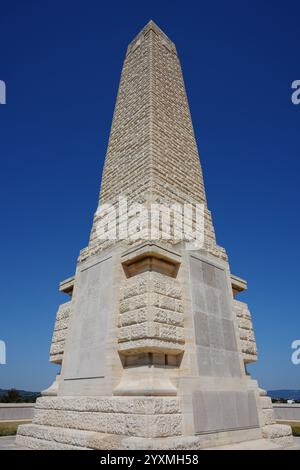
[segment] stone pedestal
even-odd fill
[[[268,448],[270,439],[274,442],[273,447],[293,445],[289,426],[275,425],[271,401],[245,371],[244,362],[249,361],[249,354],[243,358],[242,348],[244,333],[239,327],[240,321],[234,308],[233,289],[237,279],[230,276],[228,264],[200,251],[188,252],[182,247],[174,250],[148,242],[122,252],[121,248],[94,257],[79,265],[76,273],[72,300],[69,309],[62,371],[54,387],[46,392],[48,396],[38,399],[33,424],[20,426],[17,438],[18,445],[34,448],[152,449],[195,449],[231,445],[246,441],[260,442],[259,447]],[[75,346],[79,340],[81,353],[74,354]],[[56,322],[61,322],[61,307]]]

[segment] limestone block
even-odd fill
[[[243,355],[244,362],[247,363],[255,362],[257,359],[257,351],[255,338],[251,316],[247,304],[234,299],[233,302],[233,311],[236,316],[239,330],[240,343]]]
[[[183,316],[182,292],[178,280],[157,272],[148,271],[136,275],[124,281],[121,289],[120,312],[118,323],[119,328],[118,339],[119,343],[123,343],[119,351],[130,350],[133,346],[135,341],[143,341],[143,349],[146,348],[147,340],[152,340],[148,343],[147,350],[150,351],[149,345],[154,339],[156,352],[160,340],[162,350],[166,341],[179,344],[184,343]],[[134,346],[135,351],[141,347],[141,342],[138,347]]]
[[[255,343],[255,339],[253,330],[246,329],[242,328],[239,328],[240,339],[245,341],[249,341],[250,342]]]
[[[137,276],[128,280],[126,284],[122,289],[121,298],[123,297],[125,299],[133,297],[137,295],[145,293],[147,290],[147,280],[145,277],[141,276]]]
[[[51,352],[50,358],[50,362],[57,364],[62,364],[63,356],[63,351],[60,353],[54,353],[52,354]]]
[[[121,446],[122,436],[79,430],[74,430],[63,428],[39,425],[32,425],[23,425],[18,428],[17,445],[35,449],[73,450],[102,449],[110,450],[115,449],[120,449]]]
[[[50,362],[57,363],[62,363],[63,358],[65,341],[72,312],[72,302],[70,301],[60,305],[57,313],[56,318],[50,351]]]
[[[276,422],[274,414],[273,408],[264,408],[266,409],[262,409],[260,414],[262,419],[263,425],[268,425],[275,424]]]
[[[55,330],[53,334],[52,341],[54,343],[61,342],[59,341],[64,341],[66,338],[66,329],[61,329],[63,330]]]
[[[51,361],[51,356],[54,356],[58,354],[62,354],[64,353],[64,349],[65,341],[60,341],[51,344],[50,355],[50,359]]]
[[[56,319],[54,331],[56,331],[63,330],[68,328],[69,320],[69,318],[68,317],[57,320]]]
[[[146,307],[148,303],[148,295],[146,294],[141,294],[130,298],[125,299],[120,301],[120,312],[122,313],[126,312],[130,310],[135,310],[139,308]]]
[[[259,401],[262,408],[263,409],[267,409],[272,408],[272,401],[270,397],[266,396],[260,396]]]
[[[182,418],[181,414],[146,415],[138,414],[87,412],[83,411],[79,412],[64,410],[57,410],[37,409],[34,417],[33,424],[75,429],[100,432],[112,434],[119,434],[146,437],[155,437],[177,435],[181,433]]]
[[[133,324],[146,322],[149,317],[149,309],[145,307],[137,310],[129,311],[126,312],[119,316],[119,327],[131,325]]]
[[[288,448],[294,446],[294,440],[292,434],[291,427],[287,425],[277,424],[265,425],[267,426],[262,427],[262,434],[264,438],[269,439],[278,444],[282,448]]]
[[[68,319],[70,317],[71,313],[71,300],[60,305],[57,313],[56,320]]]
[[[256,348],[256,344],[252,341],[241,340],[240,342],[242,347],[242,351],[247,354],[250,355],[255,356],[257,352]]]
[[[292,434],[291,427],[287,425],[279,424],[273,424],[271,425],[262,427],[262,431],[263,437],[271,439],[281,438],[282,437],[291,436]]]
[[[90,450],[89,448],[74,446],[70,444],[63,444],[55,440],[51,441],[28,436],[19,435],[17,438],[16,443],[19,447],[34,450]]]
[[[170,325],[183,326],[184,322],[184,318],[183,313],[176,312],[165,309],[153,307],[150,311],[150,315],[154,322],[165,323]]]
[[[161,414],[180,413],[180,402],[179,398],[159,397],[131,397],[130,400],[126,397],[80,397],[76,398],[60,397],[41,397],[37,399],[36,408],[48,410],[65,410],[81,412],[82,411],[108,413],[146,414]]]
[[[148,339],[140,339],[127,341],[119,343],[118,348],[119,352],[125,354],[136,354],[140,352],[160,352],[162,351],[166,354],[172,354],[176,355],[182,353],[184,350],[183,343],[176,341],[168,341],[161,339],[146,338]]]
[[[238,317],[238,325],[240,329],[252,330],[253,329],[252,322],[249,318],[247,318],[240,316],[242,317]]]

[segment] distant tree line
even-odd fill
[[[40,393],[34,393],[26,392],[25,394],[17,390],[18,389],[11,389],[6,391],[4,394],[0,395],[0,403],[34,403],[36,400],[40,395]]]
[[[272,403],[281,403],[286,404],[290,400],[282,398],[278,398],[272,397]],[[296,404],[300,404],[300,400],[291,400]]]

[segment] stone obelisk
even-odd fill
[[[193,449],[226,445],[267,448],[291,445],[290,427],[276,425],[270,398],[247,373],[246,364],[256,361],[256,346],[250,313],[246,304],[236,299],[236,295],[246,289],[246,282],[231,273],[225,250],[217,245],[210,212],[207,207],[203,178],[179,60],[174,44],[151,20],[129,45],[122,72],[104,168],[98,209],[95,215],[88,246],[80,252],[74,276],[60,283],[60,290],[70,296],[70,300],[58,308],[49,361],[61,365],[61,372],[52,386],[37,400],[33,423],[19,427],[17,441],[19,445],[41,449]],[[193,245],[188,238],[178,236],[181,210],[186,205],[202,207],[202,225],[197,228],[202,243]],[[159,205],[164,216],[173,207],[169,233],[159,217],[152,217],[150,234],[145,210]],[[135,236],[130,236],[136,219],[132,207],[141,212]],[[195,227],[195,213],[185,218],[185,225]]]

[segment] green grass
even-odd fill
[[[29,422],[27,421],[17,421],[13,422],[0,422],[0,437],[4,436],[8,436],[15,435],[17,431],[18,426],[21,424],[24,424]]]
[[[300,438],[300,425],[298,426],[292,425],[292,431],[294,436],[299,436]]]

